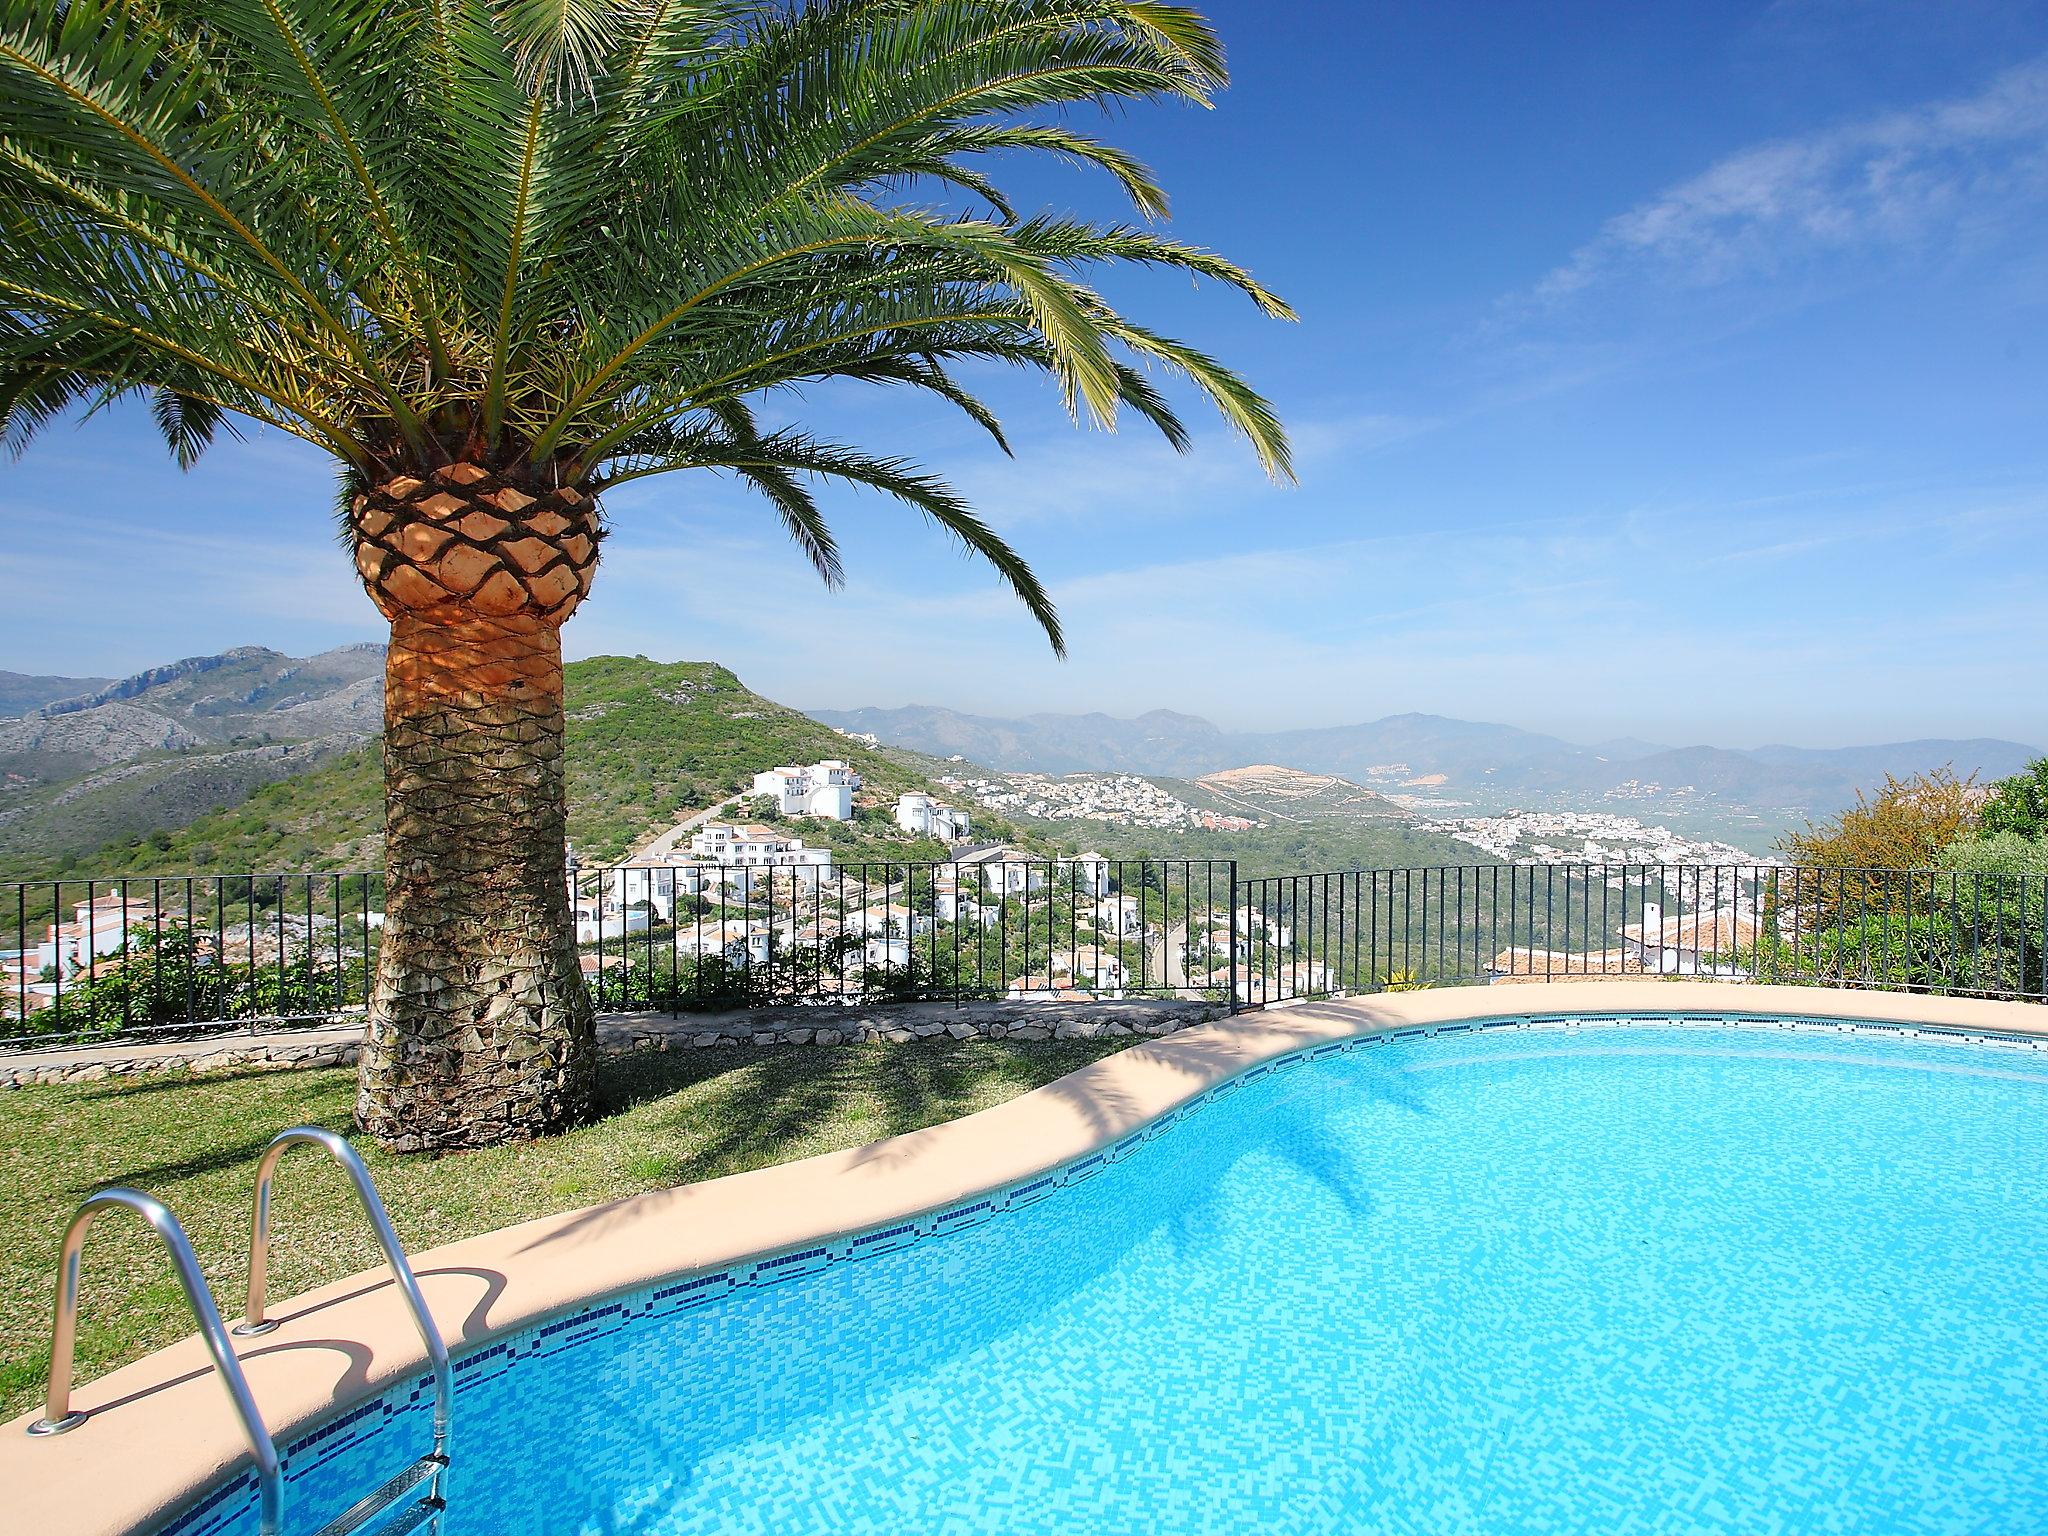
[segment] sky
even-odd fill
[[[1245,729],[1343,724],[1410,710],[1511,723],[1576,738],[1823,746],[1936,736],[2048,737],[2048,1],[1717,0],[1717,4],[1210,2],[1234,75],[1214,109],[1142,107],[1099,127],[1153,165],[1174,197],[1170,234],[1229,254],[1295,305],[1299,323],[1266,320],[1238,295],[1151,273],[1103,285],[1130,314],[1229,360],[1277,403],[1295,438],[1299,483],[1270,485],[1241,441],[1208,417],[1184,457],[1132,420],[1112,434],[1071,424],[1050,386],[965,370],[1005,418],[1014,460],[947,407],[866,386],[832,385],[770,412],[948,475],[1045,577],[1069,627],[1064,663],[990,577],[908,508],[862,492],[822,492],[846,552],[847,588],[824,591],[762,502],[703,472],[621,486],[594,595],[563,632],[568,654],[720,660],[764,694],[802,708],[939,704],[980,714],[1172,708]],[[0,473],[0,669],[105,676],[244,643],[300,654],[382,632],[332,534],[330,474],[316,451],[274,433],[222,444],[186,474],[133,411],[53,429]],[[1013,164],[1000,173],[1021,205],[1110,220],[1132,217],[1098,173]]]

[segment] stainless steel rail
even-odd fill
[[[259,1163],[253,1211],[248,1288],[244,1321],[233,1328],[239,1336],[262,1335],[278,1325],[265,1312],[270,1232],[271,1191],[276,1170],[284,1154],[296,1145],[312,1145],[325,1150],[349,1177],[426,1350],[434,1381],[433,1451],[429,1459],[436,1463],[427,1500],[437,1506],[443,1501],[452,1395],[452,1371],[446,1346],[435,1324],[369,1172],[356,1151],[338,1134],[321,1128],[301,1126],[281,1131],[268,1145]]]
[[[29,1427],[30,1435],[58,1435],[78,1426],[88,1415],[69,1406],[74,1369],[81,1254],[86,1233],[101,1212],[116,1208],[131,1210],[142,1217],[156,1233],[170,1254],[178,1279],[249,1444],[258,1478],[261,1536],[277,1536],[281,1525],[282,1493],[278,1456],[184,1231],[169,1209],[150,1195],[122,1186],[99,1191],[83,1202],[66,1230],[61,1251],[49,1380],[44,1417]]]

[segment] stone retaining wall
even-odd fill
[[[1148,999],[1121,1001],[929,1003],[854,1009],[792,1008],[675,1016],[659,1013],[609,1014],[598,1019],[599,1047],[608,1052],[684,1049],[742,1045],[830,1046],[879,1042],[906,1043],[939,1038],[1035,1041],[1111,1037],[1159,1037],[1224,1015],[1226,1008],[1216,1002]],[[281,1070],[348,1065],[356,1061],[362,1025],[350,1022],[257,1034],[236,1033],[165,1042],[121,1042],[0,1056],[0,1089],[55,1083],[84,1082],[176,1071]]]

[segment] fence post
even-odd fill
[[[1227,1013],[1234,1015],[1238,1010],[1239,986],[1239,918],[1239,871],[1238,860],[1229,860],[1229,880],[1230,886],[1228,932],[1229,955],[1228,978]]]

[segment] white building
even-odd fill
[[[636,906],[624,908],[601,905],[593,898],[583,898],[575,904],[576,942],[580,945],[619,941],[630,935],[645,933],[650,926],[651,914],[647,906]]]
[[[1645,902],[1642,923],[1622,929],[1623,954],[1653,974],[1736,978],[1750,974],[1735,961],[1742,951],[1754,948],[1760,931],[1752,918],[1737,909],[1727,908],[1666,920],[1660,903]]]
[[[169,920],[157,918],[156,908],[117,894],[74,903],[74,922],[47,926],[47,938],[35,949],[33,965],[37,974],[53,969],[68,977],[99,959],[120,952],[129,945],[131,929]]]
[[[895,809],[895,818],[899,827],[910,835],[930,837],[950,842],[966,841],[971,836],[971,818],[967,811],[948,806],[923,793],[909,792],[900,796]]]
[[[1139,898],[1127,896],[1115,896],[1103,899],[1096,904],[1095,914],[1098,927],[1112,937],[1126,937],[1140,932],[1143,926],[1143,906]]]
[[[1111,861],[1093,850],[1071,858],[1058,860],[1061,888],[1092,898],[1099,898],[1107,895],[1110,889],[1110,875]]]
[[[1004,898],[1046,888],[1049,867],[1047,862],[1007,845],[995,844],[979,848],[956,852],[953,862],[966,877],[978,883],[983,892]]]
[[[1270,919],[1263,910],[1254,907],[1238,908],[1238,929],[1240,948],[1253,942],[1269,951],[1285,951],[1293,948],[1294,934],[1291,924]]]
[[[989,909],[979,902],[961,895],[956,885],[945,882],[939,882],[934,885],[932,896],[932,914],[939,922],[985,924],[989,918]]]
[[[1118,992],[1126,985],[1126,967],[1118,955],[1093,947],[1080,947],[1068,958],[1063,958],[1057,963],[1078,979],[1087,981],[1099,990]]]
[[[1077,990],[1075,981],[1070,977],[1030,973],[1015,977],[1010,983],[1005,994],[1008,1001],[1030,1001],[1056,999],[1064,994],[1072,994]]]
[[[863,948],[864,965],[879,969],[898,971],[909,969],[912,961],[911,941],[906,938],[877,935],[866,938]]]
[[[852,795],[863,783],[858,773],[843,760],[824,760],[808,766],[782,765],[754,775],[752,796],[769,798],[784,816],[846,820],[852,817]]]
[[[926,912],[899,904],[877,904],[847,913],[844,919],[844,931],[861,936],[913,937],[931,932],[933,917]]]
[[[735,922],[709,925],[699,929],[683,928],[674,937],[678,952],[694,954],[700,958],[717,957],[735,965],[766,965],[776,948],[786,946],[789,935],[768,924]]]
[[[736,879],[729,876],[726,883],[752,888],[751,872],[762,872],[772,882],[786,869],[794,882],[811,889],[832,870],[832,850],[807,847],[802,839],[759,824],[733,824],[713,821],[700,828],[692,837],[691,850],[698,858],[740,873]]]
[[[672,863],[656,866],[631,866],[615,868],[608,872],[606,907],[615,911],[646,909],[665,921],[673,915],[680,871]],[[580,922],[582,908],[590,903],[591,898],[586,895],[577,898]],[[686,890],[686,894],[698,894],[702,883],[699,875],[694,889]]]
[[[1328,968],[1319,962],[1294,961],[1268,969],[1257,968],[1241,973],[1238,984],[1238,1001],[1255,1006],[1275,1001],[1287,1001],[1325,992],[1329,989],[1330,975]]]

